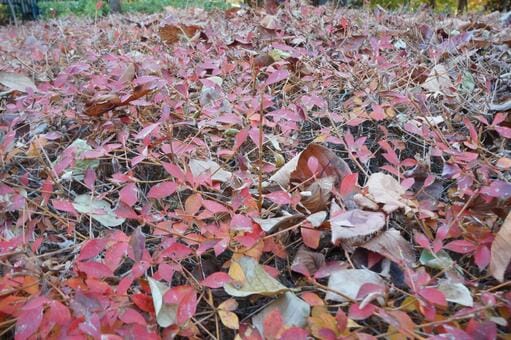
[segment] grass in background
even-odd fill
[[[96,12],[96,0],[78,0],[76,1],[43,1],[39,2],[42,17],[45,18],[67,16],[73,15],[78,16],[101,16],[109,13],[108,0],[103,0],[103,6]],[[195,7],[199,7],[207,9],[220,8],[228,8],[230,4],[221,0],[215,1],[193,0],[125,0],[122,4],[123,13],[130,12],[154,13],[163,11],[165,7],[169,6],[178,8]]]

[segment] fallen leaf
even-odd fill
[[[27,88],[34,91],[38,91],[37,90],[36,86],[31,79],[24,75],[16,73],[10,72],[0,72],[0,84],[1,84],[13,90],[23,92],[27,92]]]
[[[218,163],[212,160],[207,160],[191,159],[189,163],[190,170],[195,178],[196,177],[207,174],[211,175],[211,178],[213,181],[226,182],[230,181],[232,177],[232,173],[222,169]]]
[[[276,230],[285,229],[299,223],[306,218],[302,215],[293,215],[289,216],[285,216],[264,219],[258,218],[252,218],[266,233],[271,233]]]
[[[416,257],[414,250],[410,243],[402,237],[399,231],[393,228],[385,231],[368,242],[360,246],[364,248],[380,254],[397,263],[405,262],[411,265],[415,263]]]
[[[457,282],[452,282],[448,280],[444,280],[439,282],[438,289],[444,294],[447,301],[456,303],[464,306],[471,307],[473,306],[473,298],[469,290],[466,286],[461,283]]]
[[[350,248],[350,247],[362,244],[368,241],[368,239],[374,236],[382,230],[385,225],[386,219],[384,214],[380,212],[376,212],[366,211],[358,209],[353,209],[330,218],[330,222],[332,234],[332,243]]]
[[[168,304],[163,301],[163,297],[170,288],[164,284],[149,277],[147,278],[150,288],[155,312],[158,325],[164,328],[177,323],[177,314],[178,304]]]
[[[258,294],[267,296],[271,296],[287,290],[287,288],[270,276],[258,262],[253,257],[243,256],[236,262],[235,260],[231,266],[235,263],[239,266],[242,272],[244,280],[238,280],[242,275],[237,275],[233,276],[230,269],[229,275],[238,282],[226,283],[224,286],[225,291],[232,296],[239,297],[243,297],[255,294]]]
[[[273,302],[252,318],[252,325],[257,328],[261,334],[264,334],[264,321],[271,312],[278,309],[282,317],[283,324],[287,327],[291,327],[295,326],[300,327],[304,327],[307,323],[310,312],[310,306],[304,301],[291,292],[287,292]]]
[[[452,90],[453,84],[450,78],[447,70],[443,64],[437,64],[430,72],[427,79],[422,85],[423,88],[432,93],[436,95],[440,94],[447,95],[452,95]]]
[[[379,172],[380,173],[375,173],[370,176],[366,185],[367,190],[371,197],[376,202],[385,204],[384,211],[389,213],[401,207],[407,206],[402,201],[401,196],[405,193],[404,189],[396,179],[390,175]]]
[[[365,269],[342,269],[333,272],[329,277],[328,288],[333,290],[326,293],[325,299],[328,300],[342,302],[357,300],[357,296],[361,287],[365,284],[369,283],[381,286],[385,286],[385,283],[379,275],[372,271]],[[342,295],[332,292],[334,291],[341,293]]]
[[[340,182],[344,176],[351,174],[351,170],[347,164],[333,152],[327,148],[318,144],[309,144],[305,149],[294,157],[274,174],[270,177],[270,181],[286,188],[290,182],[303,183],[307,181],[311,181],[314,177],[320,178],[324,177],[333,176],[336,183]],[[314,174],[309,168],[309,158],[316,158],[318,165]]]
[[[503,282],[504,280],[504,276],[511,260],[511,212],[508,214],[496,236],[491,246],[491,257],[489,269],[490,274],[498,280],[498,281]]]
[[[197,25],[189,25],[181,23],[168,23],[159,28],[159,33],[160,37],[165,43],[172,44],[177,42],[183,37],[188,40],[192,38],[197,32],[201,30],[201,27]]]
[[[291,265],[291,270],[302,274],[307,276],[311,276],[315,274],[319,268],[323,266],[325,262],[325,256],[318,252],[313,252],[308,250],[302,245],[298,250],[293,261]]]
[[[124,218],[117,217],[110,205],[106,201],[95,199],[88,194],[83,194],[75,197],[73,202],[73,206],[78,212],[83,213],[88,215],[92,218],[96,220],[104,226],[108,227],[112,227],[117,226],[122,224],[125,220]]]

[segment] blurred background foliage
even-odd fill
[[[511,10],[511,0],[310,0],[313,1],[318,1],[322,3],[327,1],[335,3],[339,6],[345,6],[353,8],[368,6],[374,7],[379,6],[388,9],[406,11],[413,11],[425,6],[432,8],[437,12],[453,14],[467,11],[470,12],[485,12],[498,10],[503,11],[507,11]],[[108,2],[113,0],[58,0],[48,1],[44,0],[38,2],[39,10],[42,17],[47,18],[67,16],[73,15],[78,16],[101,16],[109,14],[111,10]],[[247,0],[121,0],[122,12],[135,12],[150,13],[161,12],[168,6],[177,8],[198,7],[209,9],[217,8],[224,9],[234,6],[238,6]],[[8,15],[9,12],[5,5],[0,5],[0,13]]]

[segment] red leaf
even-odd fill
[[[176,192],[177,188],[177,184],[176,183],[171,181],[166,181],[168,182],[163,182],[156,185],[151,188],[148,194],[148,198],[152,198],[159,199],[164,198],[171,195]]]
[[[135,262],[139,262],[142,259],[145,248],[145,237],[143,233],[142,234],[141,226],[140,226],[135,229],[135,230],[131,236],[129,242],[129,244],[131,252],[132,257]]]
[[[283,321],[280,309],[276,308],[266,315],[263,321],[264,335],[265,339],[273,339],[278,338],[278,334],[283,326]]]
[[[281,205],[289,204],[291,202],[291,198],[290,194],[284,191],[277,191],[266,195],[264,196],[273,202],[278,204]]]
[[[496,126],[495,129],[502,137],[509,139],[511,139],[511,128],[500,126]]]
[[[340,333],[343,333],[347,327],[348,323],[348,319],[346,315],[342,309],[340,307],[337,312],[335,317],[337,322],[337,327]]]
[[[495,180],[488,186],[483,187],[481,190],[482,193],[489,196],[494,197],[505,199],[509,197],[511,197],[511,183],[506,182],[501,180]]]
[[[195,315],[197,304],[197,295],[195,291],[191,288],[184,294],[179,303],[177,311],[177,324],[184,324],[188,320]]]
[[[176,242],[168,248],[163,251],[160,256],[161,257],[166,257],[164,256],[170,257],[174,260],[181,260],[185,258],[192,253],[192,250],[186,246],[180,243]]]
[[[460,254],[465,254],[473,252],[476,248],[476,245],[475,245],[471,242],[464,240],[455,240],[445,245],[444,248]]]
[[[289,72],[286,70],[277,70],[272,73],[271,73],[266,81],[266,85],[268,86],[279,82],[289,77]]]
[[[342,180],[340,187],[340,194],[343,198],[347,197],[355,191],[356,186],[358,182],[358,173],[353,173],[345,176]]]
[[[186,199],[185,204],[185,210],[188,215],[192,216],[196,214],[198,212],[202,205],[202,198],[199,192],[191,195]]]
[[[100,278],[109,277],[113,276],[113,272],[109,267],[104,264],[96,262],[77,262],[77,266],[79,271],[83,272],[89,277]]]
[[[203,200],[202,203],[203,206],[209,211],[214,214],[226,212],[230,212],[229,211],[224,205],[211,200]]]
[[[15,340],[22,340],[27,339],[37,331],[41,323],[43,316],[43,305],[39,305],[38,307],[22,311],[18,316],[16,324]]]
[[[143,311],[150,313],[153,313],[154,311],[153,299],[149,296],[144,294],[138,293],[139,294],[134,294],[130,296],[130,298],[137,307]]]
[[[479,246],[475,252],[474,255],[474,260],[480,271],[487,267],[490,262],[491,254],[490,249],[486,246]]]
[[[86,260],[95,257],[105,248],[107,241],[106,239],[93,239],[87,241],[82,245],[78,259],[80,261]]]
[[[167,163],[163,162],[162,164],[165,170],[176,179],[179,183],[183,183],[186,181],[186,177],[182,170],[176,165],[171,163]]]
[[[313,249],[317,249],[318,248],[321,235],[321,231],[307,228],[301,228],[301,232],[304,244],[308,247]]]
[[[420,296],[430,303],[442,306],[447,306],[447,301],[444,294],[439,290],[435,288],[423,288],[418,291],[418,292]]]
[[[64,325],[68,324],[71,320],[71,315],[69,309],[65,305],[60,302],[55,300],[56,301],[53,301],[49,304],[50,308],[48,314],[48,319],[51,320],[59,325]]]
[[[349,318],[355,320],[363,320],[371,316],[376,310],[376,306],[375,306],[371,304],[366,305],[365,307],[361,309],[359,304],[355,303],[350,306],[349,311]]]
[[[282,334],[279,339],[282,340],[304,340],[308,339],[308,332],[305,330],[301,328],[297,327],[293,327],[288,329],[283,333]]]
[[[142,315],[137,311],[131,308],[127,308],[124,312],[119,318],[121,320],[125,323],[129,324],[134,323],[144,326],[146,325],[146,321]]]
[[[223,285],[232,281],[232,279],[227,273],[223,272],[217,272],[210,275],[200,282],[202,286],[203,285],[210,288],[219,288],[225,286]]]
[[[131,207],[137,202],[138,198],[138,192],[137,187],[135,183],[129,183],[120,190],[119,195],[119,199],[123,202],[130,207]]]
[[[60,199],[52,199],[51,202],[54,208],[61,211],[67,212],[75,216],[78,216],[78,212],[77,212],[72,204],[73,203],[68,200]]]

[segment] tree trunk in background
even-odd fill
[[[120,13],[121,11],[121,0],[109,0],[109,4],[110,10],[112,13]]]
[[[468,3],[467,0],[458,0],[458,13],[460,14],[466,11]]]
[[[432,9],[435,9],[436,7],[436,0],[429,0],[429,4]]]

